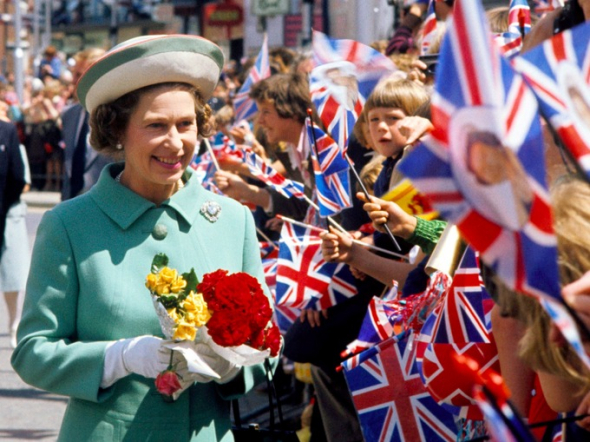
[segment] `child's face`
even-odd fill
[[[407,139],[398,129],[398,123],[407,116],[400,108],[387,108],[379,107],[370,110],[367,115],[367,119],[373,148],[380,154],[387,157],[396,156],[403,148],[406,144]]]

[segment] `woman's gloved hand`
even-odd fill
[[[225,359],[219,355],[208,345],[204,343],[194,343],[194,349],[209,366],[214,371],[219,375],[219,379],[212,379],[219,384],[224,384],[229,382],[237,376],[241,369],[241,367]]]
[[[155,379],[159,373],[167,369],[170,363],[171,350],[162,345],[167,342],[158,337],[146,335],[133,338],[123,339],[109,343],[106,349],[104,366],[101,387],[106,388],[110,386],[120,379],[132,373],[146,377]]]

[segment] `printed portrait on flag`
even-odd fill
[[[451,117],[449,129],[450,140],[449,149],[452,160],[451,165],[459,187],[465,197],[475,209],[487,218],[511,230],[518,230],[524,226],[529,218],[531,204],[534,196],[525,172],[515,152],[500,141],[502,132],[496,126],[499,121],[497,108],[481,107],[466,107],[459,110]]]
[[[348,61],[343,60],[328,63],[324,65],[319,66],[312,71],[313,80],[318,87],[326,86],[330,90],[332,95],[340,105],[351,111],[355,111],[355,104],[358,100],[359,94],[358,82],[356,68],[354,64]]]
[[[557,65],[556,72],[556,77],[559,88],[563,91],[564,102],[570,114],[574,126],[584,141],[586,145],[590,145],[590,91],[585,81],[579,68],[574,64],[566,60],[564,60]]]

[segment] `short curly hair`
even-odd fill
[[[185,83],[173,82],[167,82],[143,87],[128,93],[109,103],[97,106],[90,116],[89,123],[91,129],[90,134],[90,143],[93,148],[100,153],[114,157],[120,157],[121,153],[116,147],[122,138],[128,126],[131,116],[136,109],[142,97],[149,92],[161,88],[173,90],[187,91],[194,97],[197,125],[200,135],[205,137],[210,135],[212,129],[210,124],[211,110],[208,104],[204,101],[198,88]]]

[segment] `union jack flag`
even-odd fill
[[[427,54],[436,34],[437,26],[437,21],[435,12],[434,7],[434,0],[430,0],[427,11],[425,20],[423,26],[422,31],[421,54],[426,55]]]
[[[526,0],[511,0],[509,8],[509,24],[507,32],[496,34],[494,40],[498,46],[501,54],[508,58],[513,57],[519,53],[522,47],[524,36],[531,30],[531,19],[530,8]]]
[[[317,197],[320,209],[320,216],[325,217],[339,213],[343,209],[348,208],[352,206],[349,178],[349,164],[342,156],[337,146],[331,138],[320,129],[311,125],[309,118],[306,121],[306,126],[311,143],[315,139],[315,148],[312,148],[310,152],[315,177],[315,181],[317,192]]]
[[[557,34],[551,39],[513,60],[516,69],[520,71],[537,96],[542,114],[557,132],[569,151],[586,175],[590,177],[590,127],[588,123],[590,108],[590,54],[588,42],[590,38],[590,23],[586,22],[570,30]]]
[[[195,171],[196,177],[203,187],[219,195],[223,195],[223,192],[214,184],[214,175],[217,169],[208,151],[199,156],[195,155],[189,166]]]
[[[342,352],[341,356],[345,358],[358,353],[371,347],[381,342],[394,335],[394,325],[402,319],[401,310],[404,308],[398,300],[384,300],[377,297],[373,297],[369,304],[357,339],[349,344],[346,349]]]
[[[294,197],[305,199],[304,189],[304,185],[298,182],[287,179],[280,174],[269,165],[265,163],[265,161],[254,152],[245,152],[243,160],[248,167],[251,173],[257,178],[287,198]]]
[[[439,406],[425,390],[415,363],[414,333],[410,330],[406,336],[398,341],[393,337],[342,363],[346,379],[359,417],[364,438],[368,442],[403,441],[407,442],[422,441],[455,441],[457,429],[452,415]]]
[[[463,237],[480,253],[480,257],[511,287],[518,291],[540,296],[560,297],[556,257],[556,240],[553,233],[551,211],[545,180],[543,139],[535,99],[520,76],[516,75],[490,42],[488,29],[480,3],[458,0],[455,4],[452,20],[442,45],[440,70],[432,100],[432,117],[435,128],[429,137],[400,164],[401,169],[423,193],[427,195],[445,218],[457,225]],[[500,174],[492,178],[487,174],[494,171]]]
[[[456,0],[453,17],[442,45],[440,70],[432,100],[432,118],[435,129],[429,137],[400,164],[400,170],[408,176],[420,190],[429,196],[443,217],[456,224],[462,235],[509,288],[516,291],[561,301],[557,264],[556,238],[553,232],[551,208],[545,182],[544,147],[535,98],[522,79],[500,55],[488,39],[489,33],[480,2]],[[565,331],[572,337],[574,324]],[[585,354],[579,354],[585,360],[589,360]],[[579,343],[571,343],[577,348]]]
[[[234,163],[243,161],[244,153],[243,148],[238,147],[235,142],[226,135],[221,132],[217,132],[211,139],[211,146],[216,159],[220,162],[232,162]]]
[[[517,33],[524,37],[531,29],[531,18],[530,9],[527,0],[511,0],[509,7],[508,30],[513,33]]]
[[[450,288],[438,310],[433,328],[431,341],[427,346],[422,359],[422,374],[427,389],[439,402],[461,407],[475,404],[471,396],[471,384],[467,383],[453,371],[453,358],[456,353],[466,355],[477,361],[483,372],[492,366],[497,369],[498,359],[497,351],[489,325],[486,320],[487,309],[491,310],[491,304],[483,305],[489,296],[483,287],[476,254],[468,247],[456,272]]]
[[[315,67],[311,72],[310,85],[312,100],[324,125],[341,150],[345,152],[348,142],[348,138],[368,96],[382,77],[391,73],[397,69],[392,61],[384,55],[368,46],[353,40],[335,40],[318,31],[314,31],[312,46],[314,63]]]
[[[281,233],[281,239],[277,269],[276,302],[277,306],[286,306],[292,308],[309,308],[319,310],[326,309],[335,305],[339,302],[354,296],[357,292],[353,277],[347,265],[343,263],[329,263],[324,260],[320,249],[321,239],[310,228],[297,226],[285,221]]]
[[[252,86],[256,83],[266,78],[270,77],[271,73],[269,61],[268,46],[268,36],[265,34],[262,46],[255,63],[252,67],[246,80],[237,93],[234,99],[235,121],[238,121],[252,118],[258,110],[255,101],[249,98],[249,93]]]

